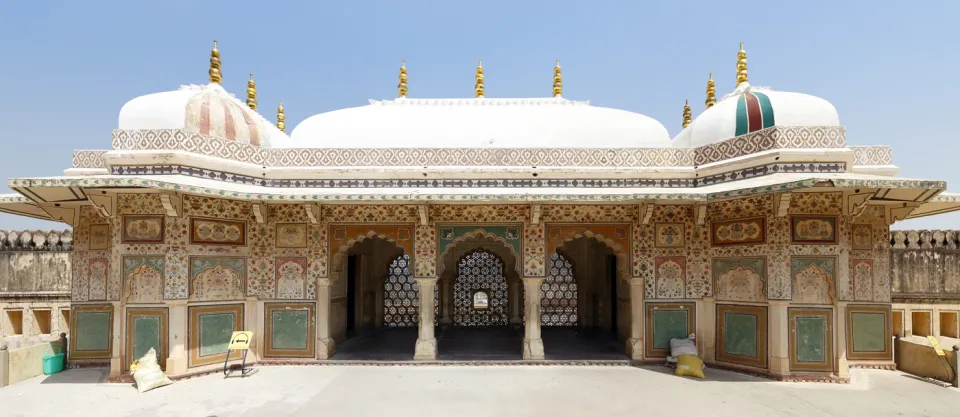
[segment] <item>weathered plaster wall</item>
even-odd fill
[[[71,264],[72,231],[0,231],[0,339],[10,350],[58,338],[59,332],[69,333],[68,321],[72,270]]]
[[[922,230],[913,230],[909,231],[895,231],[890,234],[892,286],[895,301],[902,302],[908,301],[937,303],[952,300],[960,300],[960,231]]]

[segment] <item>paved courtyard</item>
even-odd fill
[[[223,379],[222,375],[211,375],[178,382],[140,395],[131,385],[102,383],[106,376],[99,370],[71,370],[49,377],[39,377],[0,389],[0,414],[4,417],[64,414],[72,416],[210,416],[229,417],[252,416],[442,416],[446,417],[497,416],[839,416],[956,416],[960,407],[960,391],[932,385],[897,372],[865,370],[855,370],[850,385],[779,383],[723,371],[708,370],[706,381],[672,376],[667,368],[523,366],[496,367],[390,366],[382,367],[340,366],[308,366],[300,367],[264,367],[251,377]]]

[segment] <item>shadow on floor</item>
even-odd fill
[[[110,370],[103,368],[89,368],[85,369],[68,369],[56,374],[46,376],[41,382],[41,384],[93,384],[106,382]]]
[[[503,361],[522,360],[523,336],[525,330],[521,327],[504,326],[498,327],[458,327],[436,328],[439,361]],[[342,361],[412,361],[418,334],[417,328],[383,328],[367,332],[338,344],[331,360]],[[541,333],[545,348],[545,360],[627,360],[622,343],[601,335],[585,335],[572,328],[543,328]]]

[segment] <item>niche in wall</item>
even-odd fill
[[[50,334],[52,325],[51,320],[51,310],[31,310],[34,316],[34,320],[37,325],[40,334]]]
[[[958,311],[945,311],[940,313],[940,335],[945,337],[960,338],[960,328],[958,328]]]
[[[926,337],[932,335],[931,316],[931,312],[927,311],[914,311],[911,313],[912,321],[912,329],[913,335]]]
[[[10,335],[23,335],[23,310],[7,310],[7,314],[9,321],[11,324]]]
[[[903,314],[903,310],[894,310],[892,313],[892,318],[893,334],[895,335],[904,336]]]

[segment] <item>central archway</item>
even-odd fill
[[[513,360],[521,358],[523,337],[521,323],[523,299],[519,267],[520,256],[514,248],[502,238],[479,228],[456,239],[442,251],[439,277],[441,302],[437,351],[438,358],[444,360]]]

